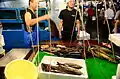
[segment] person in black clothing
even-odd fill
[[[59,37],[63,39],[61,40],[68,41],[72,40],[72,41],[76,40],[76,37],[78,33],[79,35],[80,31],[80,19],[78,18],[80,18],[79,14],[75,8],[74,10],[74,0],[68,0],[67,4],[67,8],[61,11],[59,15],[60,22],[59,25],[60,29],[59,27]],[[78,32],[76,35],[75,29],[76,27]],[[76,17],[76,21],[75,19]],[[75,26],[74,24],[75,22]],[[71,37],[72,35],[72,39]]]
[[[38,6],[39,0],[29,0],[29,9],[28,7],[24,15],[23,20],[25,27],[25,37],[24,35],[25,42],[26,44],[31,45],[33,41],[33,45],[34,43],[36,46],[37,43],[36,38],[37,36],[35,28],[38,21],[39,22],[43,20],[47,20],[51,18],[47,15],[44,15],[40,17],[36,17],[35,12],[37,10]]]

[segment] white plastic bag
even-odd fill
[[[78,40],[89,40],[90,38],[90,34],[89,34],[85,31],[80,31],[80,33],[77,39]]]
[[[94,16],[92,16],[92,21],[95,21],[96,19],[96,17]]]

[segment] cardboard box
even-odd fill
[[[44,57],[39,65],[39,79],[88,79],[88,76],[86,67],[85,60],[84,59],[80,59],[66,58],[59,57],[49,56],[44,56]],[[83,74],[82,75],[78,75],[64,74],[60,73],[48,72],[42,71],[41,64],[42,63],[54,65],[56,65],[57,62],[66,63],[72,63],[77,64],[83,67],[83,68],[80,69],[80,70]]]

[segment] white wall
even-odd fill
[[[57,25],[58,27],[59,21],[60,21],[58,17],[61,10],[66,8],[66,2],[65,4],[64,0],[51,0],[51,4],[50,2],[51,6],[51,14],[50,12],[51,17]]]

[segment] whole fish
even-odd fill
[[[67,65],[68,65],[68,66],[73,68],[80,69],[83,67],[77,64],[71,63],[63,63]]]
[[[108,48],[96,45],[94,45],[96,49],[97,48],[99,50],[101,50],[108,53],[112,53],[112,51]]]
[[[48,72],[54,70],[58,70],[58,66],[53,66],[49,64],[42,63],[41,66],[43,71],[47,71]]]
[[[99,57],[104,58],[112,62],[117,63],[117,61],[113,58],[107,54],[97,51],[95,51],[98,55]]]
[[[70,67],[69,66],[64,64],[64,65],[59,63],[59,62],[56,63],[60,66],[58,67],[60,71],[61,69],[61,71],[66,73],[69,74],[79,75],[84,74],[78,69],[77,69]]]

